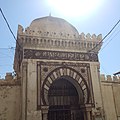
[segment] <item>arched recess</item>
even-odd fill
[[[69,106],[78,106],[79,102],[79,96],[77,91],[73,84],[66,79],[65,79],[61,77],[60,79],[54,81],[50,87],[48,94],[48,98],[49,104],[50,107],[55,106],[63,106],[63,107],[71,105]]]
[[[42,101],[44,105],[49,105],[48,96],[49,91],[50,87],[54,82],[60,79],[64,79],[68,81],[76,88],[79,98],[79,104],[85,104],[89,102],[89,90],[87,84],[87,83],[80,73],[75,70],[75,69],[68,67],[58,67],[48,74],[48,75],[45,79],[42,86]]]

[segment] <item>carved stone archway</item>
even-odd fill
[[[49,92],[51,88],[51,87],[57,80],[61,80],[63,79],[69,82],[76,90],[78,94],[78,104],[77,104],[79,108],[77,110],[82,113],[82,117],[84,114],[84,120],[91,120],[91,115],[92,107],[94,107],[94,100],[92,88],[92,84],[90,70],[90,64],[86,63],[81,63],[63,62],[44,62],[40,61],[38,62],[37,63],[37,86],[38,84],[37,91],[37,109],[40,110],[41,110],[43,120],[48,120],[49,112],[49,111],[54,109],[50,109],[55,106],[49,107],[51,106],[49,103]],[[70,109],[70,113],[72,113],[73,112],[71,108]],[[63,112],[65,110],[64,108]],[[55,111],[57,110],[56,108]]]
[[[45,118],[47,117],[50,117],[51,115],[52,114],[53,115],[51,119],[48,120],[54,119],[53,118],[54,114],[56,117],[59,113],[63,118],[63,116],[67,115],[68,119],[70,115],[71,118],[70,119],[72,120],[72,115],[72,113],[75,119],[76,120],[77,118],[81,119],[80,118],[83,120],[85,120],[87,119],[83,119],[86,117],[82,118],[84,117],[82,116],[86,114],[86,112],[81,109],[80,110],[80,106],[84,106],[85,104],[89,103],[89,91],[87,83],[81,74],[74,69],[69,67],[65,67],[66,66],[62,67],[59,67],[50,72],[45,79],[42,86],[42,101],[45,106],[49,106],[49,107],[46,114],[42,114],[44,115],[43,116],[45,115],[46,117],[45,117],[44,116],[45,120],[47,119]],[[69,108],[73,105],[66,106],[68,105],[63,106],[65,105],[60,105],[60,107],[64,107],[64,109],[60,110],[61,108],[59,110],[59,105],[55,106],[53,105],[52,107],[49,100],[49,93],[51,90],[51,85],[52,87],[54,83],[60,84],[56,82],[59,81],[60,83],[60,79],[62,83],[62,81],[66,81],[67,85],[69,86],[69,85],[73,87],[74,91],[73,89],[74,94],[78,94],[79,95],[75,97],[78,97],[78,100],[77,107],[71,108]],[[60,117],[58,115],[55,120],[56,120]],[[66,107],[68,107],[67,110],[66,112]],[[52,113],[50,112],[53,110],[53,112]],[[54,112],[55,111],[58,111],[58,113],[56,112]],[[64,120],[69,120],[67,119],[66,119]],[[76,89],[76,93],[75,91]],[[65,82],[64,83],[65,85]],[[55,107],[55,110],[54,108]],[[83,113],[84,112],[84,114]]]
[[[82,75],[72,68],[68,67],[60,67],[55,69],[45,78],[42,88],[42,101],[44,105],[48,105],[49,106],[48,98],[48,94],[50,87],[55,80],[59,80],[57,79],[63,78],[67,80],[72,83],[75,87],[79,94],[79,103],[86,104],[89,102],[89,90],[86,82],[82,76]],[[81,94],[82,96],[83,99],[81,99]]]

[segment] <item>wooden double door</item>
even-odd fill
[[[79,98],[78,93],[76,89],[72,83],[65,79],[60,78],[62,79],[57,80],[54,82],[53,83],[50,88],[48,95],[49,104],[50,106],[49,105],[48,117],[47,115],[48,119],[49,120],[84,120],[82,112],[80,111],[79,104]]]
[[[71,107],[68,106],[54,106],[53,108],[53,106],[49,109],[48,114],[48,120],[84,120],[83,114],[80,110],[74,109],[75,110],[69,108]]]
[[[63,109],[59,108],[61,107],[56,108],[58,107],[53,107],[49,109],[48,116],[48,120],[71,120],[71,111],[70,110],[65,108]]]

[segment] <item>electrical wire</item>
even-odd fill
[[[3,64],[5,65],[0,65],[1,66],[13,66],[13,64],[11,65]]]
[[[13,56],[14,54],[13,49],[14,51],[15,47],[10,47],[8,48],[0,48],[0,55],[9,57],[12,61],[13,60]],[[0,57],[0,59],[1,59],[6,57]],[[8,51],[4,53],[3,52],[3,51]],[[7,53],[8,52],[10,53]],[[11,56],[11,54],[12,54],[12,55]]]
[[[104,48],[105,50],[105,48],[113,39],[114,38],[118,35],[119,32],[120,34],[120,30],[111,38],[101,50],[101,52]]]
[[[103,67],[101,63],[100,67],[104,72],[104,74],[107,74],[108,73],[104,67]]]
[[[14,34],[8,22],[8,21],[5,16],[1,8],[0,7],[0,11],[2,15],[2,16],[6,23],[9,30],[13,37],[16,42],[17,49],[16,49],[18,52],[19,54],[20,50],[21,52],[23,48],[22,47],[19,43]],[[17,58],[16,59],[19,63],[19,59]],[[20,54],[17,55],[20,56]]]
[[[10,47],[8,48],[0,48],[0,49],[5,50],[11,50],[16,48],[14,47]]]
[[[1,8],[0,7],[0,11],[8,27],[8,28],[10,31],[14,39],[16,40],[16,38],[8,22]]]
[[[97,45],[87,52],[93,52],[93,50],[99,46],[111,33],[119,23],[120,21],[119,19],[118,21],[113,27],[104,37]]]
[[[114,32],[115,34],[117,30],[118,31],[120,27],[120,25],[116,26],[116,28],[109,36],[104,42],[104,44],[111,39],[112,36],[113,38],[114,34]]]
[[[16,45],[17,43],[20,48],[21,48],[21,47],[14,34],[5,16],[1,8],[0,7],[0,11],[6,23],[9,30],[13,37],[16,42]],[[97,45],[87,52],[90,52],[94,50],[96,48],[109,36],[119,23],[120,21],[120,19],[114,26],[105,36]],[[115,35],[111,40],[110,38],[110,40],[107,44],[105,47],[104,45],[104,48],[102,50],[106,47],[111,41],[119,32],[116,34]],[[13,47],[9,48],[0,48],[1,49],[13,49]]]
[[[0,7],[0,11],[6,23],[8,28],[14,39],[20,48],[21,48],[21,47],[14,34],[6,18],[1,8]]]
[[[113,31],[112,34],[110,36],[104,43],[106,43],[102,48],[100,51],[101,54],[101,51],[103,51],[114,38],[120,33],[120,29],[118,30]],[[104,71],[104,73],[107,73],[105,72],[106,70],[103,67],[102,65],[101,66]],[[120,25],[117,28],[119,28],[120,27]],[[109,41],[108,40],[109,40]],[[107,41],[108,41],[108,42]],[[107,42],[107,43],[106,42]]]

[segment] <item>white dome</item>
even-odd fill
[[[44,33],[45,32],[53,32],[59,34],[65,34],[74,36],[78,37],[79,35],[79,34],[76,28],[69,23],[63,19],[50,16],[45,17],[41,18],[40,18],[33,20],[29,27],[30,29],[30,30],[38,32],[36,31],[40,31]]]

